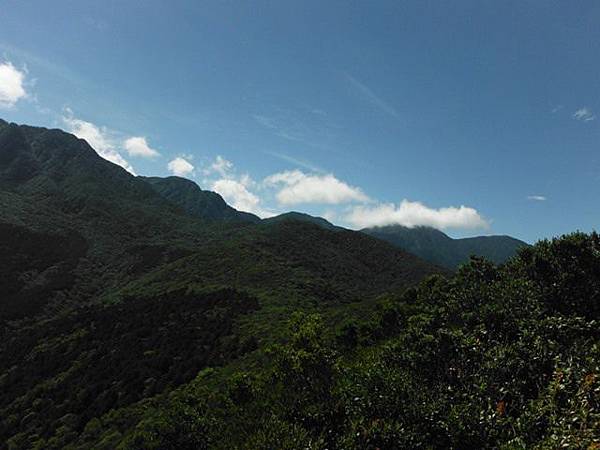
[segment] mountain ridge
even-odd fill
[[[257,216],[247,212],[239,211],[227,204],[220,194],[215,192],[201,189],[194,181],[184,178],[175,176],[161,177],[153,177],[139,176],[139,178],[148,183],[155,189],[155,191],[168,200],[180,206],[189,214],[209,220],[220,221],[243,222],[256,223],[262,220]]]
[[[467,261],[471,255],[487,258],[497,264],[503,263],[516,254],[518,250],[529,246],[529,244],[507,235],[480,236],[454,239],[437,229],[423,226],[410,228],[400,225],[389,225],[380,227],[365,228],[360,231],[371,236],[381,239],[431,262],[450,269],[455,269],[461,264]]]
[[[263,223],[272,224],[288,221],[298,221],[312,223],[326,229],[331,230],[348,230],[344,228],[333,224],[324,218],[310,215],[305,213],[294,211],[283,213],[275,216],[263,219],[262,220]]]
[[[38,309],[39,303],[63,305],[66,297],[76,307],[82,292],[91,299],[99,299],[143,275],[175,260],[200,252],[206,256],[202,264],[211,265],[210,260],[220,261],[226,248],[230,255],[226,261],[232,268],[243,263],[258,281],[274,267],[297,266],[303,269],[303,276],[312,277],[325,287],[328,266],[338,267],[341,260],[349,267],[354,265],[377,281],[361,281],[373,292],[380,292],[390,281],[389,275],[379,276],[380,269],[370,261],[370,251],[395,269],[399,286],[413,284],[426,275],[445,272],[440,268],[373,238],[366,242],[360,233],[346,231],[343,239],[330,237],[331,231],[311,223],[303,224],[288,220],[263,223],[255,216],[237,211],[226,204],[218,194],[202,190],[192,181],[179,178],[147,178],[133,176],[122,168],[102,158],[83,140],[62,131],[3,122],[0,126],[0,203],[3,207],[0,219],[4,233],[0,242],[13,293],[0,306],[0,310],[15,312],[21,307],[29,314]],[[74,236],[81,240],[75,260],[62,264],[61,242]],[[25,247],[19,252],[11,251],[15,244],[9,236],[15,232],[37,242],[49,242],[48,247]],[[291,250],[297,247],[312,255],[327,247],[327,264],[316,264],[309,258],[300,258]],[[257,273],[252,266],[255,260],[244,255],[265,255],[264,273]],[[229,268],[221,263],[214,279],[226,285]],[[364,254],[353,252],[352,242],[364,247]],[[282,269],[276,276],[284,278],[292,276]],[[23,263],[28,260],[41,262],[35,267]],[[22,256],[18,259],[10,259],[17,254]],[[390,261],[404,261],[394,265]],[[214,282],[204,277],[209,285]],[[62,284],[56,280],[70,281]]]
[[[182,180],[156,180],[174,199],[142,179],[99,157],[86,142],[62,131],[0,123],[0,298],[0,449],[120,449],[379,448],[500,448],[508,439],[533,448],[548,436],[548,448],[555,448],[557,428],[592,434],[597,402],[590,396],[600,392],[597,379],[600,252],[600,236],[576,234],[525,249],[503,266],[475,259],[454,273],[368,234],[335,227],[323,219],[292,212],[270,221],[244,222],[212,219],[239,213],[223,207],[222,200]],[[440,232],[428,230],[426,243],[452,240]],[[565,384],[557,396],[556,379]]]

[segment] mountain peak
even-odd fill
[[[342,230],[343,228],[335,225],[325,219],[321,217],[312,216],[308,214],[300,212],[295,211],[291,211],[272,217],[263,220],[264,223],[278,223],[288,221],[296,221],[312,223],[317,225],[323,228],[331,230]]]
[[[228,205],[218,193],[201,189],[194,181],[188,179],[175,176],[171,176],[163,178],[159,177],[145,177],[141,176],[137,178],[149,183],[156,192],[169,201],[184,209],[188,214],[210,220],[216,220],[232,222],[244,222],[255,223],[260,221],[260,218],[250,213],[239,211]]]

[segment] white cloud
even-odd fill
[[[21,99],[26,97],[27,95],[24,84],[25,78],[25,72],[17,70],[12,63],[7,61],[8,62],[0,63],[0,108],[11,108]]]
[[[233,163],[232,163],[221,156],[219,154],[211,165],[208,173],[215,172],[224,177],[233,169]]]
[[[290,170],[272,174],[258,183],[247,174],[237,174],[234,164],[221,156],[217,156],[213,161],[206,164],[203,173],[206,177],[202,184],[221,195],[227,203],[239,210],[253,213],[263,218],[273,216],[279,208],[273,206],[273,201],[282,206],[301,204],[316,204],[331,205],[320,214],[329,221],[339,220],[357,228],[395,224],[400,224],[411,227],[422,225],[441,229],[452,228],[465,229],[488,228],[489,224],[475,209],[464,206],[433,209],[419,202],[403,201],[398,205],[390,204],[375,204],[360,188],[348,185],[331,174],[307,173],[300,170]],[[349,203],[354,205],[340,206]]]
[[[220,155],[219,154],[211,164],[203,170],[204,175],[209,177],[203,181],[210,187],[210,189],[220,194],[228,204],[238,210],[252,213],[264,218],[275,215],[275,213],[263,207],[261,198],[252,190],[257,187],[256,182],[247,174],[238,175],[234,168],[234,164]]]
[[[263,207],[261,199],[258,195],[250,191],[250,187],[255,183],[246,175],[238,179],[228,178],[224,178],[217,180],[212,183],[211,189],[221,195],[229,205],[238,210],[252,213],[262,218],[269,217],[276,215],[277,213]]]
[[[544,196],[538,195],[531,195],[527,197],[528,200],[537,201],[544,201],[548,199]]]
[[[592,113],[591,109],[587,107],[584,107],[579,109],[573,114],[573,118],[577,120],[587,122],[591,121],[595,119],[595,115]]]
[[[431,208],[419,202],[414,202],[404,199],[399,206],[392,204],[381,204],[373,207],[357,206],[347,215],[346,220],[355,227],[359,228],[397,224],[409,227],[422,226],[428,226],[439,229],[455,228],[460,229],[467,229],[488,228],[490,224],[473,208],[464,206],[456,207],[447,207],[436,209]]]
[[[190,174],[194,171],[194,167],[192,164],[182,157],[176,157],[168,163],[167,167],[170,172],[177,176],[185,177]]]
[[[359,188],[351,186],[341,181],[331,174],[324,175],[306,174],[299,170],[294,170],[277,173],[265,178],[264,183],[268,186],[283,186],[276,195],[278,202],[283,205],[291,205],[312,203],[321,204],[337,204],[353,202],[365,202],[370,200]]]
[[[112,141],[109,136],[109,131],[105,128],[101,128],[89,122],[79,119],[74,118],[71,111],[67,109],[67,116],[63,117],[63,121],[68,127],[70,132],[81,139],[85,139],[88,143],[100,156],[109,161],[122,167],[135,176],[135,172],[133,168],[121,155],[116,149]]]
[[[145,138],[143,137],[130,137],[124,141],[123,145],[126,150],[130,156],[137,156],[147,158],[154,158],[159,156],[159,152],[149,146]]]
[[[216,181],[212,184],[212,190],[222,195],[226,202],[236,209],[257,214],[261,212],[260,203],[260,198],[249,190],[243,183],[237,180],[224,178]]]

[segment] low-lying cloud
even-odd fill
[[[431,208],[420,202],[404,200],[397,205],[391,203],[385,204],[377,203],[366,195],[362,190],[339,179],[332,174],[306,173],[300,170],[292,170],[275,173],[258,182],[253,180],[248,174],[239,175],[231,162],[221,156],[217,156],[214,161],[206,164],[203,173],[206,177],[204,184],[224,197],[226,202],[239,210],[253,213],[261,217],[268,217],[276,214],[275,209],[268,207],[275,201],[280,208],[301,204],[313,207],[327,204],[327,208],[322,214],[331,220],[338,218],[341,224],[356,228],[361,228],[397,224],[409,227],[428,226],[440,229],[488,229],[489,224],[476,209],[465,206],[455,207]]]
[[[405,199],[398,205],[390,203],[373,206],[362,205],[353,208],[350,213],[346,216],[346,220],[356,228],[391,225],[402,225],[407,227],[428,226],[439,229],[485,229],[489,227],[489,223],[473,208],[464,206],[456,207],[445,207],[437,209],[431,208],[418,201],[413,202]]]
[[[167,164],[168,170],[174,175],[182,177],[186,177],[191,174],[192,174],[195,168],[189,161],[182,157],[176,157]]]
[[[238,175],[232,162],[218,155],[213,162],[207,165],[203,172],[206,177],[205,184],[209,185],[210,189],[221,195],[228,204],[241,211],[252,213],[262,218],[269,217],[277,214],[263,206],[263,201],[259,195],[253,190],[257,187],[257,183],[247,174]]]
[[[76,136],[87,141],[87,142],[100,156],[109,161],[122,167],[126,170],[134,175],[136,174],[132,166],[119,152],[110,137],[107,129],[99,127],[92,123],[80,119],[74,118],[71,111],[67,109],[67,115],[63,117],[63,121],[67,126],[69,131]]]
[[[129,138],[124,141],[123,146],[130,156],[134,156],[146,158],[155,158],[159,156],[159,152],[149,146],[147,142],[145,137],[138,136],[134,136]]]
[[[248,190],[247,186],[237,180],[224,178],[214,181],[211,187],[214,191],[220,194],[225,200],[228,203],[236,209],[241,211],[250,212],[258,215],[263,216],[263,212],[260,206],[260,198],[256,195]]]

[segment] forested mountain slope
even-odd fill
[[[575,234],[554,240],[540,242],[499,268],[484,260],[474,260],[460,268],[455,278],[434,277],[401,294],[387,294],[357,315],[345,308],[345,321],[334,323],[326,308],[294,313],[282,333],[285,339],[261,350],[257,340],[238,340],[228,317],[249,317],[257,303],[232,291],[213,292],[215,311],[201,309],[201,303],[209,298],[199,294],[132,298],[97,313],[70,317],[77,325],[60,323],[75,332],[60,334],[52,330],[59,322],[51,321],[13,336],[28,347],[6,353],[12,366],[0,379],[5,397],[14,390],[24,394],[3,407],[2,430],[10,448],[79,449],[239,449],[258,448],[369,449],[458,448],[463,449],[596,448],[600,440],[600,236]],[[69,367],[31,391],[27,389],[36,368],[45,372],[62,363]],[[208,314],[209,334],[193,326],[200,316]],[[127,327],[128,310],[147,316]],[[35,344],[39,336],[49,333],[60,338]],[[86,373],[86,366],[105,367],[100,373]],[[99,339],[105,330],[114,340]],[[198,348],[215,348],[212,354]],[[60,350],[62,358],[49,357]],[[206,364],[211,366],[189,377]],[[170,330],[169,321],[180,325]]]
[[[2,205],[0,242],[5,260],[3,266],[10,294],[0,305],[5,317],[33,311],[59,294],[72,300],[96,294],[119,283],[138,278],[141,273],[200,249],[219,247],[222,242],[235,253],[251,251],[230,245],[238,234],[246,236],[240,241],[261,235],[268,243],[270,234],[276,239],[279,225],[267,232],[259,228],[241,229],[239,222],[256,220],[254,216],[238,212],[224,203],[217,194],[200,190],[195,183],[177,178],[149,179],[133,176],[121,168],[99,157],[86,142],[61,131],[2,123],[0,129],[0,201]],[[413,282],[419,278],[419,267],[423,268],[422,276],[437,270],[417,259],[389,248],[384,244],[373,243],[372,248],[406,260],[411,267],[399,267],[399,271],[414,271]],[[340,246],[340,253],[351,247],[346,241],[364,242],[363,236],[348,232],[346,239],[335,244]],[[313,229],[314,248],[318,248],[319,240],[329,241],[329,232]],[[288,249],[285,245],[278,245],[276,258],[286,260]],[[303,239],[302,235],[288,234],[289,248],[294,249],[296,239]],[[333,260],[322,266],[336,265],[337,249],[330,256]],[[237,265],[233,256],[229,263]],[[205,261],[210,265],[219,261]],[[211,256],[218,258],[218,251]]]
[[[236,210],[227,204],[220,195],[214,192],[203,190],[193,181],[184,178],[173,176],[164,178],[158,177],[139,177],[148,183],[162,196],[171,202],[179,206],[191,215],[209,220],[218,221],[244,222],[255,223],[260,221],[259,217],[253,214]]]
[[[588,449],[600,446],[600,236],[577,233],[526,247],[500,266],[479,257],[462,266],[454,274],[364,233],[324,228],[321,221],[301,216],[254,223],[204,216],[182,202],[186,194],[171,200],[151,184],[98,157],[86,143],[64,132],[0,123],[0,323],[0,449],[251,449],[274,448],[300,449],[563,448]],[[186,183],[193,206],[202,192]]]
[[[238,221],[239,214],[214,194],[199,190],[195,184],[180,179],[148,182],[99,157],[86,142],[62,131],[0,123],[0,288],[4,294],[0,299],[0,441],[13,448],[63,448],[91,422],[117,408],[123,408],[170,391],[193,379],[202,368],[256,363],[264,359],[264,345],[282,340],[286,322],[294,311],[320,311],[334,324],[371,308],[377,296],[388,291],[401,291],[430,275],[447,272],[386,243],[353,231],[334,231],[296,220],[267,224]],[[198,196],[209,199],[205,209],[196,210]]]
[[[456,239],[451,238],[441,231],[430,227],[415,227],[411,228],[399,225],[392,225],[380,227],[374,227],[361,230],[365,234],[384,240],[400,248],[435,264],[451,269],[456,269],[459,265],[468,261],[471,255],[483,257],[497,264],[503,263],[516,254],[518,250],[529,245],[524,242],[509,236],[484,236]]]
[[[344,230],[344,228],[334,225],[322,217],[318,217],[312,216],[308,214],[297,212],[288,212],[269,218],[263,219],[263,223],[274,224],[282,222],[292,221],[296,221],[312,223],[326,229],[333,230]]]

